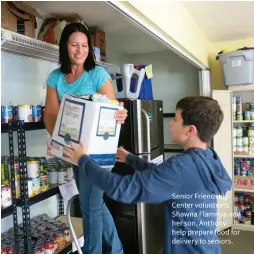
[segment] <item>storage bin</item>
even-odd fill
[[[222,70],[224,78],[224,82],[226,86],[237,85],[241,85],[250,84],[254,83],[254,49],[250,49],[248,50],[240,50],[235,52],[227,53],[218,56],[222,66]]]

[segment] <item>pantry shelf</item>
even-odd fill
[[[232,122],[234,123],[254,123],[254,120],[236,120],[234,121]]]
[[[233,224],[233,229],[238,230],[239,230],[254,231],[254,225],[239,224]]]
[[[31,122],[29,123],[24,123],[24,127],[26,131],[30,131],[35,130],[45,129],[45,126],[43,122]],[[7,133],[8,131],[8,123],[1,123],[1,133]],[[13,126],[13,130],[15,131],[17,130],[17,126],[14,122]]]
[[[55,62],[59,63],[59,46],[51,44],[35,39],[17,33],[1,28],[1,50],[7,52],[26,56]],[[120,74],[120,67],[110,64],[98,61],[96,61],[97,64],[104,67],[109,73]]]
[[[250,155],[238,154],[234,154],[233,157],[236,158],[254,158],[254,154]]]
[[[12,205],[8,207],[1,210],[1,219],[2,219],[8,216],[13,214],[13,206]]]
[[[241,192],[254,193],[254,189],[244,189],[238,188],[234,188],[234,191],[237,192]]]
[[[45,191],[40,193],[35,196],[28,199],[28,205],[30,206],[40,202],[60,193],[59,186],[59,184],[56,184],[52,185],[48,185],[50,186],[49,190]],[[22,204],[21,199],[17,199],[17,206],[22,206]]]

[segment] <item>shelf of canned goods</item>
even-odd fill
[[[2,187],[2,219],[13,214],[13,222],[14,227],[10,230],[2,235],[2,250],[8,249],[9,253],[34,253],[34,251],[44,248],[53,249],[57,249],[56,253],[68,253],[72,251],[72,244],[68,237],[70,237],[68,232],[67,219],[63,216],[64,212],[63,201],[58,186],[74,179],[72,166],[58,158],[51,158],[47,160],[45,157],[26,157],[26,138],[25,134],[26,130],[33,130],[45,128],[42,122],[26,123],[13,117],[11,119],[7,118],[9,123],[2,123],[2,132],[9,132],[9,138],[10,156],[2,157],[2,173],[1,177],[3,186]],[[30,206],[55,195],[59,195],[59,200],[58,205],[60,218],[51,219],[46,215],[42,215],[36,218],[30,218]],[[13,137],[13,131],[17,131],[18,145],[18,156],[14,156]],[[19,205],[22,209],[23,224],[18,225],[17,214],[17,208]],[[80,218],[73,218],[76,222],[77,232],[82,232],[82,222]],[[63,228],[52,228],[58,224]],[[43,230],[49,234],[43,236]],[[51,239],[52,233],[55,238]],[[58,221],[62,219],[62,224]],[[35,252],[39,254],[44,252]],[[45,241],[42,243],[42,239]]]

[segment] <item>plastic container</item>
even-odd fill
[[[224,82],[226,86],[236,85],[240,85],[253,84],[254,82],[254,49],[250,49],[248,50],[241,50],[234,52],[218,55],[218,57],[222,65],[222,70],[224,78]]]

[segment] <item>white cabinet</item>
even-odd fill
[[[222,207],[217,209],[218,214],[217,221],[220,222],[216,230],[220,231],[226,228],[231,227],[244,230],[249,230],[254,231],[254,225],[235,224],[234,215],[234,199],[235,193],[239,192],[239,191],[248,193],[250,196],[254,191],[254,189],[249,189],[246,187],[241,190],[235,188],[234,183],[234,158],[254,158],[254,154],[249,153],[248,155],[236,155],[233,151],[233,126],[244,125],[248,125],[254,121],[239,121],[233,120],[233,109],[232,105],[233,101],[233,96],[243,96],[243,102],[250,102],[254,103],[254,90],[245,91],[215,90],[212,93],[212,97],[217,100],[223,111],[224,115],[224,119],[220,128],[213,140],[213,146],[215,150],[218,154],[227,172],[232,180],[232,189],[227,193],[227,197],[225,199],[219,198],[218,203]],[[221,222],[225,222],[225,227],[221,226]]]

